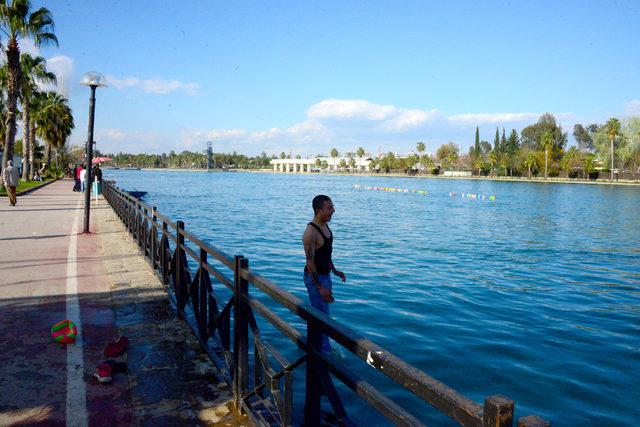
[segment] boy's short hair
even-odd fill
[[[315,213],[324,207],[324,203],[331,200],[328,196],[324,195],[318,195],[313,198],[312,203],[312,207]]]

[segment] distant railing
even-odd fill
[[[405,362],[398,357],[336,321],[249,269],[249,260],[241,255],[232,257],[200,240],[185,230],[184,222],[171,220],[157,212],[157,207],[147,205],[109,182],[104,182],[104,196],[123,222],[165,287],[176,306],[178,315],[186,320],[211,358],[218,366],[232,388],[236,407],[244,411],[258,424],[289,425],[293,424],[293,371],[305,364],[304,425],[321,425],[321,397],[326,395],[339,424],[354,425],[333,383],[334,377],[396,425],[424,425],[418,419],[329,354],[321,351],[321,335],[325,334],[376,370],[463,426],[513,426],[514,401],[501,396],[490,396],[480,405]],[[271,344],[262,337],[255,316],[256,312],[300,348],[305,354],[290,362]],[[249,285],[298,316],[306,325],[306,334],[299,331],[250,294]],[[549,426],[548,422],[535,415],[518,419],[518,427]],[[229,289],[232,295],[228,301],[221,301],[211,281],[211,277]],[[210,258],[233,272],[233,279],[209,262]],[[187,262],[187,256],[199,265],[193,276]],[[251,330],[254,358],[250,361],[250,335]]]

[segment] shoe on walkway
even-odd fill
[[[128,337],[122,336],[115,341],[108,344],[104,351],[104,356],[108,358],[116,357],[123,353],[126,349],[129,343]]]
[[[110,383],[112,380],[112,369],[109,364],[103,363],[95,368],[94,373],[93,371],[93,376],[97,378],[98,382],[103,383]]]

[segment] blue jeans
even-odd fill
[[[307,289],[311,306],[328,315],[329,315],[329,305],[322,297],[319,292],[317,287],[313,281],[311,275],[305,272],[304,275],[304,283]],[[332,288],[332,284],[330,274],[318,274],[319,281],[324,288],[331,290]],[[326,352],[331,352],[331,347],[328,337],[322,333],[322,350]]]

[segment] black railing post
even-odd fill
[[[200,273],[199,277],[197,302],[198,307],[194,307],[194,311],[198,312],[197,322],[201,340],[206,342],[207,338],[207,309],[208,305],[207,296],[208,289],[207,285],[209,281],[205,279],[205,275],[209,275],[204,266],[207,264],[207,253],[204,248],[200,247],[200,265],[199,269]]]
[[[152,235],[151,233],[150,252],[150,258],[153,271],[155,272],[156,268],[157,246],[157,234],[156,227],[157,215],[156,217],[157,211],[157,207],[152,205],[152,218],[151,227]]]
[[[485,398],[483,410],[483,427],[512,427],[513,423],[514,405],[513,400],[497,395]]]
[[[146,227],[148,212],[147,208],[142,208],[141,224],[141,228],[142,230],[141,234],[140,247],[141,245],[143,251],[143,255],[146,256],[147,251],[148,247],[147,236],[147,227]]]
[[[162,274],[163,280],[163,285],[167,285],[168,281],[168,270],[167,247],[167,243],[168,238],[166,237],[166,233],[168,233],[168,228],[167,223],[163,220],[162,228],[161,243],[160,247],[161,251],[160,257],[161,257]]]
[[[142,242],[141,238],[142,230],[142,219],[143,221],[142,214],[142,207],[140,203],[138,202],[137,201],[135,206],[136,212],[136,216],[135,214],[136,222],[136,237],[139,249],[141,246],[141,242]]]
[[[184,221],[177,221],[176,224],[177,227],[176,232],[177,241],[175,255],[175,264],[176,268],[174,272],[174,282],[175,286],[174,290],[178,304],[178,317],[183,319],[184,315],[183,309],[185,305],[183,299],[185,295],[183,288],[187,284],[182,283],[183,275],[182,254],[184,242],[184,235],[181,233],[184,229]]]
[[[127,205],[128,229],[131,235],[132,234],[134,233],[134,228],[133,215],[134,209],[133,205],[129,202]]]
[[[305,411],[304,416],[306,426],[319,426],[321,414],[321,382],[318,371],[316,352],[320,353],[321,347],[322,335],[314,320],[311,319],[307,321],[307,344],[306,367]]]
[[[242,404],[243,396],[246,392],[248,388],[248,381],[249,367],[248,350],[249,345],[248,334],[248,320],[244,312],[245,298],[248,294],[248,282],[241,277],[241,270],[248,269],[249,261],[241,255],[235,256],[234,281],[234,296],[235,300],[234,309],[234,362],[233,389],[236,407],[240,409]]]

